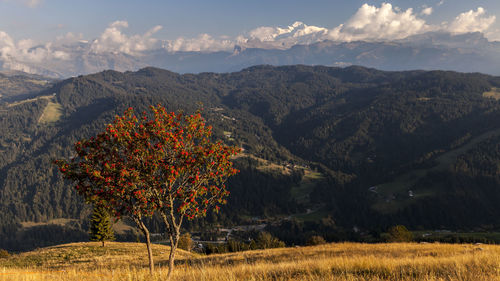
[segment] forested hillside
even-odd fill
[[[500,199],[500,90],[500,78],[485,75],[435,71],[386,72],[359,67],[337,68],[299,66],[282,67],[258,66],[227,74],[206,73],[181,75],[160,69],[146,68],[136,72],[121,72],[109,71],[64,80],[39,93],[37,98],[0,104],[0,217],[1,247],[13,247],[22,238],[35,231],[40,237],[53,235],[54,230],[45,226],[25,227],[56,218],[72,218],[72,223],[60,228],[84,235],[85,221],[89,213],[82,201],[73,191],[69,182],[64,182],[51,162],[53,158],[71,157],[73,143],[79,139],[93,135],[130,106],[141,112],[150,105],[160,103],[173,111],[193,112],[199,109],[214,129],[216,137],[244,148],[244,155],[234,160],[242,172],[228,182],[231,194],[228,204],[220,215],[211,215],[208,220],[191,222],[186,226],[198,230],[209,222],[227,225],[248,222],[249,218],[272,219],[283,234],[292,229],[329,233],[331,239],[342,239],[355,227],[364,231],[379,231],[396,224],[404,224],[412,228],[431,229],[445,228],[490,230],[500,227],[500,209],[496,204]]]
[[[28,97],[29,95],[37,93],[49,87],[55,80],[51,78],[43,77],[43,76],[13,71],[15,72],[0,72],[0,100],[10,100],[21,97]]]

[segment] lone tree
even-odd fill
[[[158,211],[165,223],[171,244],[169,267],[169,277],[173,269],[176,249],[179,238],[181,225],[184,218],[191,219],[205,215],[209,207],[214,207],[217,212],[220,204],[225,204],[225,197],[229,194],[224,183],[228,177],[239,172],[232,167],[230,157],[238,152],[239,148],[227,146],[220,142],[211,142],[211,126],[206,126],[205,121],[200,114],[188,115],[168,113],[163,106],[150,106],[152,114],[144,113],[141,118],[136,117],[132,108],[127,109],[123,116],[117,116],[112,124],[108,125],[105,131],[90,139],[77,142],[74,147],[78,155],[69,161],[61,160],[53,161],[66,178],[75,181],[77,192],[83,196],[87,202],[104,207],[116,217],[130,216],[145,236],[148,253],[150,272],[154,271],[154,266],[149,231],[144,222],[144,217],[150,217]]]
[[[103,207],[95,206],[90,221],[91,223],[89,232],[91,241],[98,241],[102,242],[102,247],[106,246],[105,245],[105,241],[111,241],[115,239],[111,221],[110,216],[107,210]]]

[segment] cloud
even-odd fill
[[[440,0],[437,4],[437,6],[440,6],[444,4],[445,2],[445,0]]]
[[[128,36],[122,32],[122,29],[128,28],[128,22],[124,21],[115,21],[108,26],[98,39],[93,41],[91,47],[91,51],[95,53],[123,53],[131,55],[140,55],[141,52],[153,49],[158,47],[159,40],[152,36],[162,28],[162,26],[156,26],[149,30],[144,34],[139,34]]]
[[[390,3],[384,3],[378,8],[369,4],[365,4],[345,23],[329,31],[329,35],[331,39],[341,41],[368,40],[366,41],[383,40],[392,40],[399,39],[433,30],[434,28],[416,15],[411,8],[403,11],[398,8],[394,8]]]
[[[185,38],[181,37],[175,40],[171,41],[166,41],[164,48],[171,52],[183,51],[204,52],[224,51],[233,49],[236,41],[226,38],[221,38],[217,39],[208,34],[201,34],[194,38]]]
[[[485,16],[486,12],[484,8],[478,7],[476,11],[472,10],[462,13],[455,18],[448,26],[447,30],[453,33],[481,32],[486,32],[492,25],[495,22],[496,18],[494,15],[490,16]]]
[[[262,41],[274,41],[276,37],[280,34],[280,28],[278,27],[272,27],[262,26],[264,27],[259,27],[249,32],[250,39],[256,39]]]
[[[54,50],[51,43],[41,44],[37,44],[32,40],[26,39],[15,42],[10,35],[3,31],[0,31],[0,61],[3,69],[13,70],[17,70],[32,73],[38,73],[37,68],[46,66],[58,61],[61,62],[66,61],[70,59],[70,55],[62,50]]]
[[[0,31],[0,55],[3,59],[4,58],[10,54],[15,50],[15,43],[14,41],[6,32]]]
[[[4,61],[10,61],[14,60],[32,63],[39,63],[53,59],[61,60],[65,60],[69,59],[69,55],[65,52],[61,50],[54,50],[52,43],[40,44],[36,44],[32,39],[25,39],[15,42],[10,35],[3,31],[0,31],[0,58]]]
[[[422,11],[421,12],[422,15],[428,16],[432,14],[433,12],[433,8],[431,7],[424,7]]]
[[[54,45],[58,46],[65,45],[70,45],[79,42],[88,42],[85,40],[83,40],[83,33],[75,34],[71,32],[69,32],[64,35],[56,37],[56,40],[54,41]]]

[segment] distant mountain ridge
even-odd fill
[[[14,57],[1,57],[0,62],[0,70],[17,70],[51,77],[62,78],[97,72],[108,69],[120,71],[133,71],[149,66],[162,68],[181,73],[224,72],[234,72],[253,65],[268,64],[277,66],[298,64],[311,65],[340,66],[357,65],[395,71],[420,69],[425,70],[450,70],[464,72],[477,72],[500,75],[500,43],[488,41],[481,33],[454,34],[442,32],[431,32],[393,41],[367,42],[363,41],[343,42],[325,41],[317,42],[314,36],[322,33],[318,31],[310,38],[298,44],[291,41],[283,45],[276,45],[278,41],[269,41],[251,40],[244,45],[235,45],[233,51],[202,52],[169,51],[165,48],[160,48],[133,55],[119,52],[97,52],[91,48],[91,43],[83,42],[51,47],[68,55],[63,58],[52,58],[36,62],[19,60]]]

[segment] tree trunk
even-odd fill
[[[175,260],[175,254],[178,244],[180,233],[179,229],[174,232],[176,233],[171,233],[170,236],[171,248],[169,258],[169,268],[167,278],[170,278],[172,272],[173,272],[175,264],[174,262]]]
[[[102,247],[106,246],[105,245],[105,241],[103,239],[102,243]]]
[[[152,275],[154,270],[154,266],[153,257],[152,248],[150,240],[150,235],[148,230],[146,229],[144,232],[144,233],[146,237],[146,242],[148,253],[149,262],[150,274]]]
[[[152,249],[151,244],[150,238],[150,234],[147,228],[143,222],[139,219],[134,218],[135,221],[138,226],[143,233],[146,239],[146,244],[148,252],[149,266],[151,276],[152,275],[154,270],[154,266]]]
[[[164,221],[170,241],[171,248],[169,258],[169,268],[168,272],[167,279],[169,279],[174,269],[175,263],[174,264],[175,258],[175,254],[178,244],[180,233],[180,228],[182,224],[184,213],[181,213],[177,223],[176,220],[174,208],[173,200],[170,196],[170,204],[169,209],[167,214],[162,212],[161,215]]]

